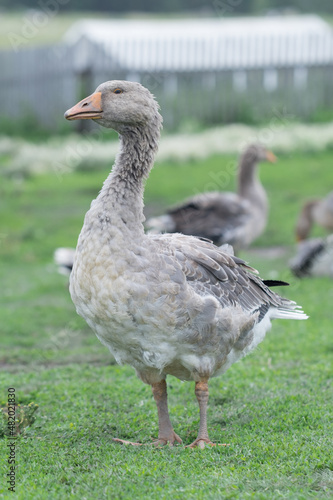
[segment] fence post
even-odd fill
[[[77,102],[91,94],[93,85],[93,75],[91,67],[89,67],[80,72],[76,74],[77,78],[78,96]],[[81,134],[86,132],[91,129],[91,125],[90,120],[76,120],[76,128],[77,132]]]

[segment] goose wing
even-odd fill
[[[208,193],[199,194],[187,200],[182,204],[172,208],[167,212],[173,219],[175,226],[175,230],[184,234],[201,236],[209,238],[215,242],[219,240],[233,243],[232,232],[237,228],[245,225],[250,214],[250,205],[248,201],[233,193],[208,192]]]
[[[272,306],[278,309],[295,310],[295,303],[281,297],[273,291],[256,275],[257,271],[249,266],[244,260],[225,252],[206,241],[193,237],[183,236],[185,235],[177,234],[152,235],[151,236],[159,246],[159,250],[163,253],[167,247],[169,256],[171,252],[175,265],[180,266],[186,278],[187,283],[200,295],[212,295],[220,302],[223,307],[240,306],[245,311],[251,313],[259,311],[259,320],[263,318],[267,311]]]
[[[296,254],[289,262],[291,270],[295,276],[300,278],[310,276],[333,276],[333,233],[325,238],[313,238],[301,241],[298,245]]]

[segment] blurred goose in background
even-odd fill
[[[264,161],[276,162],[276,158],[274,154],[259,144],[252,144],[246,148],[240,159],[238,170],[238,188],[237,193],[227,192],[208,192],[196,195],[188,199],[184,202],[168,210],[167,214],[149,219],[146,223],[147,229],[154,234],[166,232],[179,232],[183,234],[203,237],[213,241],[217,245],[228,243],[232,245],[236,252],[240,249],[246,247],[256,239],[266,228],[268,213],[268,202],[266,193],[259,179],[258,172],[258,163]]]
[[[151,170],[158,147],[162,119],[158,110],[158,105],[151,93],[139,83],[122,81],[110,81],[100,85],[93,94],[76,105],[64,114],[68,120],[93,118],[102,125],[116,130],[120,137],[120,151],[110,174],[86,215],[79,238],[70,279],[70,293],[78,313],[84,317],[102,343],[108,347],[118,363],[132,365],[143,382],[151,385],[158,412],[159,432],[155,445],[182,443],[181,438],[174,432],[168,412],[166,379],[168,375],[195,382],[195,393],[200,407],[200,422],[198,436],[189,447],[203,447],[211,442],[208,435],[207,424],[208,381],[212,377],[222,374],[235,362],[255,348],[263,339],[274,318],[303,319],[308,318],[294,302],[279,296],[268,287],[277,283],[262,281],[244,261],[198,238],[179,234],[146,235],[144,231],[143,198],[144,182]],[[138,444],[121,439],[114,440],[126,444]]]
[[[58,267],[58,272],[61,274],[67,275],[67,277],[71,273],[73,265],[75,250],[74,248],[59,247],[55,250],[54,255],[54,260]]]
[[[332,234],[324,238],[313,238],[299,242],[296,255],[291,259],[290,264],[291,271],[299,278],[305,277],[326,276],[333,277],[333,234]]]
[[[297,240],[300,241],[305,240],[308,236],[314,223],[317,224],[329,231],[333,231],[333,190],[325,198],[321,199],[308,200],[303,206],[298,218],[295,231]]]

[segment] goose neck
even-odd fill
[[[258,162],[253,159],[248,158],[245,154],[241,160],[238,176],[238,193],[241,197],[246,198],[251,200],[258,197],[258,193],[262,194],[263,189],[261,183],[259,179],[257,165],[258,167]]]
[[[310,200],[304,204],[296,224],[296,233],[298,240],[302,240],[307,238],[309,234],[312,227],[314,221],[313,217],[313,213],[315,208],[318,204],[318,200]]]
[[[120,135],[120,149],[111,172],[105,182],[97,200],[104,213],[111,213],[113,218],[117,217],[128,227],[139,229],[143,231],[142,225],[144,220],[143,209],[143,197],[144,181],[148,176],[153,164],[158,145],[159,130],[154,133],[147,127],[142,129],[132,129]]]

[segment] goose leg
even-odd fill
[[[207,425],[207,408],[209,393],[208,386],[207,382],[199,381],[201,382],[196,382],[195,389],[195,394],[197,398],[199,404],[200,414],[200,424],[199,429],[198,436],[193,443],[187,447],[192,448],[198,447],[202,449],[205,448],[205,443],[215,447],[216,444],[210,441],[208,434]],[[227,444],[219,444],[219,446],[230,446]]]
[[[158,413],[159,427],[159,431],[158,438],[153,444],[156,446],[166,445],[168,442],[172,447],[175,441],[182,444],[181,438],[174,432],[170,419],[168,410],[167,399],[167,389],[166,380],[161,380],[163,381],[152,384],[152,390],[153,394],[157,407]]]
[[[159,426],[159,430],[158,439],[151,443],[156,446],[163,446],[169,443],[172,447],[175,441],[182,444],[181,438],[174,432],[170,419],[168,410],[167,399],[167,388],[166,381],[162,379],[162,381],[152,384],[152,390],[155,401],[157,406],[158,414]],[[113,441],[122,444],[128,445],[139,446],[143,443],[138,443],[117,438],[113,438]]]
[[[195,383],[195,394],[197,398],[199,404],[200,414],[200,423],[198,435],[195,441],[187,447],[193,448],[195,447],[204,448],[206,443],[215,446],[215,444],[211,442],[208,435],[207,424],[207,406],[209,394],[208,383],[200,381]]]

